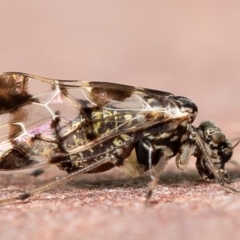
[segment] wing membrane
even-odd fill
[[[137,88],[130,86],[118,84],[101,82],[90,82],[78,80],[61,80],[44,78],[28,74],[11,72],[0,75],[0,129],[1,133],[0,140],[0,161],[5,162],[9,160],[13,161],[14,157],[30,159],[33,161],[26,161],[25,165],[22,159],[19,165],[17,162],[12,165],[12,169],[23,168],[47,163],[46,159],[55,154],[62,155],[68,155],[80,153],[94,149],[98,149],[95,154],[89,155],[91,153],[78,155],[89,158],[103,155],[107,152],[115,151],[118,147],[112,148],[111,142],[122,134],[128,134],[128,140],[124,141],[124,146],[136,141],[136,133],[144,132],[156,126],[157,131],[176,128],[179,123],[189,118],[188,114],[181,111],[176,102],[173,94],[149,89]],[[18,150],[21,154],[12,154],[12,149]],[[4,169],[6,165],[0,163],[0,168]],[[174,125],[172,120],[176,120]]]

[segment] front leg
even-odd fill
[[[232,145],[219,128],[209,121],[206,121],[201,123],[197,130],[203,141],[205,150],[206,150],[207,154],[210,158],[212,163],[218,174],[223,180],[224,182],[228,182],[228,175],[225,169],[225,163],[229,161],[233,153],[233,149]],[[199,147],[197,147],[194,155],[197,159],[196,164],[198,171],[203,180],[210,182],[217,178],[213,172],[212,172],[206,157],[203,153]]]
[[[207,182],[213,182],[216,180],[214,175],[210,169],[208,165],[203,156],[198,156],[197,159],[196,163],[196,167],[200,176],[201,176],[202,180],[206,181]],[[213,163],[216,168],[218,173],[224,180],[224,182],[228,183],[229,181],[229,177],[226,169],[224,169],[225,166],[223,165],[226,165],[220,162],[216,162],[214,163]]]

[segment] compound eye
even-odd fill
[[[218,144],[225,141],[225,139],[226,139],[224,134],[222,132],[218,131],[216,132],[214,132],[211,137],[212,141],[216,144]]]

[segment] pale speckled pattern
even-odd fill
[[[159,89],[188,97],[199,106],[199,114],[196,120],[196,126],[203,120],[210,119],[215,123],[232,139],[240,136],[240,70],[240,28],[239,1],[189,1],[185,0],[181,1],[97,1],[39,1],[22,0],[22,2],[2,0],[0,4],[0,60],[1,71],[20,71],[47,77],[66,79],[78,79],[94,81],[107,81]],[[155,203],[146,209],[143,205],[146,182],[140,180],[138,184],[127,181],[123,183],[103,184],[103,186],[81,185],[67,186],[36,197],[27,204],[6,206],[0,209],[0,239],[7,239],[97,239],[160,239],[234,239],[238,239],[240,223],[239,216],[240,205],[238,196],[224,193],[217,185],[198,184],[196,175],[189,171],[186,175],[181,176],[182,181],[178,182],[178,173],[166,175],[172,182],[165,181],[163,185],[159,185],[154,196]],[[50,171],[35,180],[27,175],[11,177],[4,174],[0,175],[2,191],[1,198],[14,191],[40,184],[50,180],[54,173]],[[240,190],[240,166],[229,164],[234,180],[234,186]],[[234,154],[234,160],[240,162],[240,146]],[[115,178],[116,172],[110,172],[107,176]]]

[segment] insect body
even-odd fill
[[[102,172],[116,166],[130,176],[137,176],[150,169],[152,180],[149,186],[148,197],[150,197],[160,175],[167,163],[172,157],[176,156],[176,165],[181,170],[185,169],[191,156],[195,156],[197,160],[196,166],[200,175],[206,180],[211,181],[215,178],[224,187],[228,177],[224,165],[231,158],[233,147],[219,128],[209,121],[201,123],[199,127],[195,127],[191,124],[197,116],[197,106],[187,98],[174,95],[166,92],[111,83],[97,82],[90,82],[75,80],[61,80],[49,79],[22,73],[9,72],[0,75],[0,170],[15,170],[41,166],[47,164],[53,164],[68,172],[68,176],[40,188],[34,189],[14,198],[2,200],[2,203],[8,203],[19,199],[24,200],[30,196],[69,181],[77,175],[84,173]],[[133,150],[136,152],[136,159],[129,158]]]

